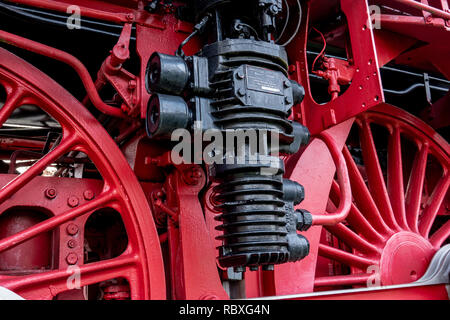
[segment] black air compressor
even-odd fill
[[[197,23],[193,34],[184,41],[175,55],[154,53],[148,62],[147,75],[147,87],[152,96],[149,102],[146,122],[149,137],[153,139],[169,139],[173,130],[181,128],[192,130],[194,122],[201,123],[201,130],[218,130],[225,136],[230,132],[245,132],[251,130],[256,133],[258,150],[254,153],[250,141],[245,140],[233,150],[231,160],[229,149],[221,160],[209,166],[210,177],[219,184],[214,190],[217,209],[222,213],[216,217],[223,223],[217,228],[224,232],[220,237],[223,243],[220,249],[219,263],[224,267],[234,267],[236,271],[244,271],[246,266],[253,270],[261,266],[266,270],[271,270],[273,265],[302,259],[309,254],[309,242],[296,231],[305,230],[311,225],[311,215],[306,211],[295,211],[293,207],[304,199],[304,189],[298,183],[283,179],[284,165],[277,153],[292,154],[309,142],[309,131],[303,126],[288,120],[292,107],[303,100],[305,90],[297,82],[287,79],[288,58],[284,48],[274,43],[273,38],[276,31],[275,18],[283,9],[281,0],[252,0],[246,1],[224,0],[195,0],[194,5]],[[182,47],[194,36],[201,34],[206,44],[196,55],[185,57]],[[239,159],[237,149],[244,150]]]

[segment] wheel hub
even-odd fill
[[[328,290],[332,288],[347,288],[373,285],[375,269],[377,285],[387,286],[415,282],[423,276],[437,250],[448,242],[450,234],[450,222],[443,205],[446,201],[450,182],[449,165],[450,145],[431,128],[405,111],[388,105],[381,105],[358,117],[343,151],[347,164],[352,188],[353,204],[346,222],[333,226],[326,226],[319,247],[319,257],[318,272],[315,281],[316,290]],[[339,198],[339,189],[335,181],[332,186],[330,198],[332,211]]]
[[[393,235],[387,242],[383,250],[380,263],[381,281],[383,285],[390,285],[407,283],[416,281],[424,274],[432,258],[435,253],[435,249],[431,246],[429,242],[422,237],[414,233],[405,231]]]

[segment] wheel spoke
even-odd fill
[[[437,249],[439,249],[442,245],[450,236],[450,220],[449,220],[434,233],[430,238],[430,243]]]
[[[347,218],[347,222],[361,235],[369,241],[373,243],[383,243],[387,240],[376,230],[373,227],[356,207],[355,205],[352,205],[349,215]]]
[[[405,201],[406,205],[406,209],[407,221],[410,228],[414,232],[418,233],[418,222],[422,197],[423,185],[424,185],[426,169],[428,154],[428,144],[423,144],[420,149],[417,153],[414,160],[407,188]]]
[[[84,204],[79,207],[70,210],[66,212],[43,221],[35,225],[6,238],[0,240],[0,252],[7,250],[24,242],[42,233],[47,232],[68,221],[76,218],[82,215],[102,207],[111,202],[116,198],[115,193],[103,193],[95,199]]]
[[[390,199],[391,206],[398,224],[405,230],[409,230],[406,218],[405,199],[404,194],[403,171],[400,128],[395,127],[389,138],[388,151],[387,185],[387,188]]]
[[[66,153],[69,149],[75,146],[77,142],[77,138],[74,136],[70,136],[67,138],[63,139],[59,145],[54,149],[48,153],[31,166],[28,170],[14,178],[14,179],[0,189],[0,204],[2,204],[16,192],[23,187],[36,176],[40,174],[43,170],[56,160]]]
[[[6,277],[0,280],[0,285],[9,289],[27,298],[42,299],[51,298],[62,292],[72,289],[71,284],[71,277],[74,273],[74,271],[79,272],[76,276],[78,277],[80,287],[120,277],[127,277],[134,274],[134,269],[138,262],[138,256],[127,254],[113,259],[96,262],[79,266],[79,269],[63,269],[34,274],[23,276]]]
[[[12,93],[10,97],[6,100],[3,106],[1,107],[0,112],[0,127],[2,127],[4,123],[10,116],[15,109],[20,106],[20,103],[24,96],[25,92],[21,87],[17,87]]]
[[[429,199],[428,199],[426,207],[421,218],[419,222],[419,232],[426,238],[428,238],[429,233],[435,219],[444,199],[445,199],[448,189],[450,185],[450,174],[446,173],[441,179],[434,189]]]
[[[387,235],[393,234],[393,231],[387,226],[376,205],[373,199],[371,194],[368,189],[360,172],[347,147],[343,147],[344,155],[348,168],[349,175],[351,182],[352,193],[356,204],[359,210],[364,213],[364,215],[371,224],[381,233]]]
[[[383,174],[378,157],[376,148],[369,122],[365,120],[363,120],[360,134],[361,148],[368,178],[368,185],[376,204],[387,225],[394,230],[400,230],[400,228],[395,220],[393,211],[386,188],[386,184],[384,180]]]
[[[351,208],[346,220],[354,229],[357,233],[361,235],[366,239],[374,243],[385,243],[385,238],[375,230],[372,226],[356,207],[352,202]],[[336,181],[333,181],[330,194],[330,197],[333,203],[337,203],[340,198],[340,194],[339,187]]]
[[[358,256],[348,252],[338,249],[323,244],[319,244],[319,255],[339,262],[349,266],[353,266],[358,268],[362,270],[366,270],[369,266],[378,265],[378,261],[374,259],[370,259]]]
[[[380,251],[377,247],[373,245],[345,226],[341,223],[333,226],[326,226],[325,228],[331,233],[348,245],[350,247],[362,253],[369,255],[375,255],[379,257]]]
[[[372,275],[370,274],[363,273],[361,274],[342,275],[338,276],[321,277],[315,278],[314,285],[316,287],[340,286],[362,285],[366,285],[370,279]]]

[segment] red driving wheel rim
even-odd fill
[[[450,224],[447,206],[450,177],[449,143],[423,122],[405,111],[389,105],[383,105],[367,112],[358,117],[343,153],[346,160],[352,189],[353,204],[347,220],[334,226],[327,226],[322,233],[315,283],[315,291],[372,286],[401,284],[415,281],[424,274],[433,256],[439,248],[445,244],[450,234]],[[333,182],[329,205],[330,212],[339,201],[339,187]]]
[[[27,197],[20,191],[35,180],[47,166],[69,151],[80,151],[89,156],[103,178],[103,187],[95,197],[76,206],[16,233],[0,239],[0,254],[42,234],[55,229],[77,218],[87,216],[94,210],[105,207],[112,208],[119,212],[128,237],[128,243],[124,252],[115,258],[89,263],[77,262],[81,287],[116,278],[127,279],[130,289],[130,299],[165,299],[165,286],[163,262],[157,233],[146,198],[134,174],[117,146],[100,124],[80,103],[55,82],[35,68],[4,49],[0,49],[0,83],[6,91],[6,102],[0,110],[0,128],[17,107],[24,104],[36,105],[59,122],[63,132],[62,141],[22,174],[13,176],[0,190],[0,205],[4,205],[16,198]],[[0,285],[7,288],[28,299],[50,299],[67,290],[68,275],[66,268],[57,267],[41,272],[22,275],[0,275]]]

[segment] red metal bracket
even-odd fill
[[[123,63],[130,57],[129,45],[131,37],[132,27],[131,22],[124,25],[118,41],[111,51],[110,55],[103,63],[98,73],[96,83],[97,89],[109,82],[115,89],[124,102],[121,107],[123,112],[129,115],[133,114],[134,115],[139,102],[139,85],[140,79],[123,68]]]
[[[198,166],[192,165],[190,166],[180,166],[169,178],[166,187],[174,189],[168,195],[168,202],[175,205],[179,211],[178,221],[179,227],[174,230],[173,225],[169,225],[169,242],[172,242],[171,247],[177,251],[171,251],[172,270],[174,274],[172,288],[174,297],[178,299],[196,300],[229,299],[221,283],[216,263],[216,254],[213,239],[208,230],[199,197],[199,193],[205,185],[206,175]]]
[[[297,105],[295,114],[300,114],[303,124],[307,126],[312,134],[316,135],[325,129],[342,122],[384,101],[384,99],[374,38],[370,25],[370,12],[366,1],[341,0],[341,7],[347,18],[351,42],[351,50],[355,72],[350,87],[342,95],[326,104],[320,106],[312,96],[310,86],[306,47],[307,49],[310,3],[307,3],[301,29],[301,33],[291,44],[287,49],[290,59],[296,62],[296,75],[292,76],[305,87],[306,95],[301,107]]]

